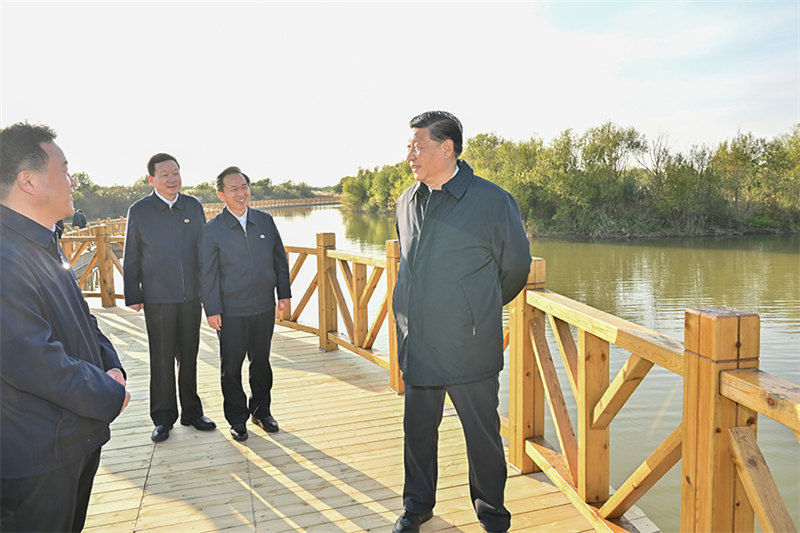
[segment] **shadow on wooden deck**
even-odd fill
[[[112,439],[104,448],[90,504],[85,531],[343,531],[389,531],[402,507],[403,459],[402,398],[388,389],[386,371],[346,351],[321,352],[315,336],[276,326],[271,358],[274,374],[272,410],[282,429],[278,434],[268,434],[248,423],[249,439],[243,443],[232,441],[222,412],[217,339],[210,327],[202,326],[197,385],[207,415],[219,425],[216,431],[204,432],[177,425],[166,442],[155,444],[150,441],[148,348],[143,314],[120,308],[94,309],[102,328],[116,346],[126,370],[132,401],[125,413],[112,425]],[[463,435],[455,413],[448,408],[440,428],[438,501],[434,517],[421,531],[481,531],[470,505]],[[505,502],[512,514],[512,531],[572,532],[591,531],[591,527],[542,474],[520,476],[510,469]],[[634,521],[640,531],[655,531],[644,516]]]

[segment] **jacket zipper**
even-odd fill
[[[243,227],[243,231],[249,259],[251,275],[255,276],[255,266],[252,259],[252,253],[249,241],[247,237],[247,232]],[[253,304],[255,310],[257,307],[257,291],[253,289]],[[253,286],[255,289],[256,283],[255,277],[252,281]]]
[[[186,301],[186,292],[185,287],[184,270],[183,265],[182,256],[180,252],[180,243],[178,243],[179,249],[179,261],[181,281],[182,292],[183,300]],[[173,210],[173,206],[171,206],[170,211],[174,220],[175,215]],[[174,222],[173,225],[174,227]]]

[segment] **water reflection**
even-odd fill
[[[800,384],[800,235],[720,238],[577,242],[560,240],[532,239],[531,254],[547,260],[547,288],[554,291],[682,341],[685,308],[724,305],[758,313],[761,318],[761,369]],[[612,484],[617,487],[682,420],[682,380],[656,365],[614,421],[611,432]],[[329,207],[279,209],[273,212],[286,245],[314,246],[316,232],[335,232],[338,248],[383,257],[385,241],[396,237],[393,218],[379,215],[351,214]],[[761,416],[759,420],[759,443],[796,524],[800,525],[800,491],[799,474],[800,451],[791,431]],[[638,503],[663,531],[677,531],[679,527],[680,463]],[[575,405],[554,344],[550,342],[568,405]],[[630,354],[612,346],[611,357],[612,377]],[[502,376],[501,400],[507,405],[507,375]],[[386,351],[386,340],[379,337],[375,348]],[[558,442],[550,425],[546,437],[553,443]],[[573,421],[578,421],[574,408],[569,410]]]

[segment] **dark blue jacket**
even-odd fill
[[[247,213],[246,235],[239,221],[225,208],[204,226],[200,243],[200,262],[202,274],[202,296],[206,317],[219,314],[233,316],[248,316],[265,312],[275,308],[275,290],[279,299],[291,298],[288,262],[284,246],[273,219],[269,214],[250,208]]]
[[[432,192],[424,217],[419,219],[420,183],[414,184],[401,195],[397,203],[397,228],[401,254],[398,277],[393,297],[393,308],[397,324],[399,362],[405,382],[413,386],[431,386],[474,382],[498,373],[503,367],[502,332],[502,306],[512,300],[526,284],[530,263],[529,243],[521,221],[519,209],[512,196],[498,186],[475,175],[465,162],[459,160],[459,171],[441,190]]]
[[[110,342],[100,331],[77,285],[72,271],[48,229],[7,207],[0,205],[0,437],[0,477],[5,478],[27,477],[47,472],[77,461],[107,442],[110,437],[109,425],[119,413],[125,397],[125,388],[104,372],[113,368],[122,369],[118,356]]]
[[[197,247],[202,226],[205,222],[205,215],[201,204],[193,197],[180,194],[172,208],[154,193],[131,204],[127,216],[127,225],[123,264],[123,273],[125,302],[128,306],[143,303],[180,303],[200,298],[200,280]]]
[[[76,211],[73,216],[72,221],[73,228],[83,228],[87,226],[87,218],[85,214],[81,212]]]

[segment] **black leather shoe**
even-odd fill
[[[252,418],[253,423],[254,423],[266,431],[270,433],[274,433],[279,431],[279,427],[277,421],[270,415],[268,415],[260,419],[259,419],[254,416]]]
[[[172,425],[157,425],[154,429],[151,435],[151,440],[154,442],[161,442],[167,440],[169,436],[169,431],[172,429]]]
[[[432,518],[432,511],[424,515],[420,515],[406,511],[397,519],[392,533],[415,533],[419,532],[420,525]]]
[[[192,426],[196,429],[202,431],[210,431],[216,429],[216,424],[212,420],[205,416],[201,416],[190,421],[185,421],[181,420],[181,425],[186,426]]]
[[[245,424],[238,424],[231,427],[230,432],[234,440],[239,441],[243,441],[247,440],[248,436],[248,432],[247,432]]]

